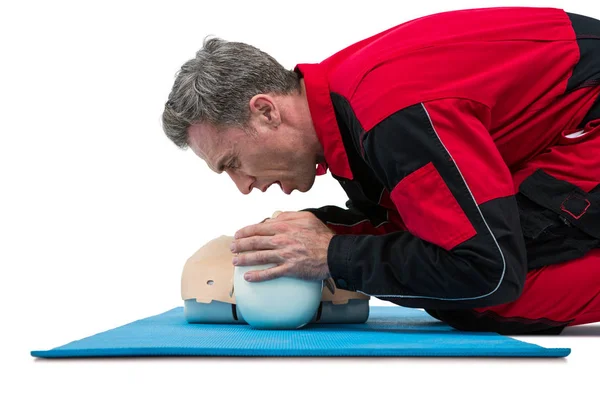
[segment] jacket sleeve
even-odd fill
[[[349,234],[362,235],[366,234],[377,235],[383,234],[398,229],[392,227],[389,221],[385,221],[377,224],[373,223],[357,205],[355,205],[349,199],[346,203],[346,209],[339,207],[330,205],[318,208],[308,208],[300,211],[308,211],[312,213],[332,230],[337,234]]]
[[[519,297],[523,288],[527,269],[525,247],[511,175],[486,127],[490,119],[488,107],[476,102],[459,99],[445,99],[419,104],[400,110],[379,123],[360,138],[361,154],[390,193],[392,200],[408,231],[387,233],[379,236],[350,234],[333,236],[328,252],[328,261],[330,272],[338,287],[356,291],[409,307],[447,309],[483,307],[510,302]]]

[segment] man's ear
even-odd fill
[[[249,103],[251,115],[258,120],[261,124],[265,124],[276,128],[281,122],[280,111],[276,103],[274,98],[266,94],[258,94],[253,96]]]

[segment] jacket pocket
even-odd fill
[[[522,182],[516,197],[519,209],[522,231],[525,239],[529,269],[534,269],[575,259],[584,255],[592,249],[600,246],[600,184],[589,193],[572,184],[554,177],[539,169]]]

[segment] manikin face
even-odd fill
[[[196,155],[203,159],[212,170],[218,173],[226,172],[243,194],[249,194],[254,187],[264,192],[273,184],[278,184],[284,193],[291,194],[294,189],[303,192],[308,191],[313,185],[316,173],[316,156],[311,146],[305,144],[299,135],[291,129],[281,125],[276,129],[272,129],[267,126],[254,126],[255,131],[250,133],[238,128],[226,128],[219,131],[213,126],[206,124],[191,125],[188,130],[190,147]]]

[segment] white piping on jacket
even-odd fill
[[[424,104],[420,103],[426,113],[432,128],[434,132],[442,144],[447,153],[456,167],[464,183],[467,188],[472,199],[494,242],[500,254],[503,264],[503,269],[502,274],[497,285],[493,290],[486,294],[474,297],[458,298],[443,298],[426,296],[406,295],[391,295],[371,294],[360,291],[356,291],[368,296],[379,297],[417,298],[439,300],[451,300],[455,301],[468,300],[474,300],[490,296],[497,291],[503,281],[506,270],[506,261],[502,251],[495,237],[483,215],[461,171],[454,159],[441,139],[434,126],[430,116]]]

